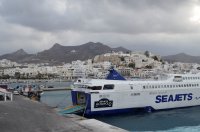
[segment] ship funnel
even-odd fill
[[[108,80],[127,80],[122,76],[115,70],[114,69],[112,66],[109,71],[109,73],[107,77],[105,78]]]

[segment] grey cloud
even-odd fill
[[[52,9],[54,5],[48,5],[48,0],[16,0],[14,1],[2,0],[2,7],[0,10],[0,12],[5,19],[9,22],[19,24],[25,26],[31,27],[40,30],[48,31],[55,30],[62,30],[74,28],[79,27],[78,25],[81,25],[81,20],[77,16],[74,10],[72,15],[72,10],[66,11],[68,13],[64,14],[60,14],[54,10]]]
[[[49,6],[49,0],[18,0],[12,1],[6,0],[2,0],[2,7],[0,10],[1,15],[9,22],[15,23],[33,28],[44,31],[52,31],[67,30],[95,32],[117,32],[130,33],[128,34],[163,32],[179,33],[184,32],[196,32],[200,29],[193,25],[188,25],[189,21],[189,15],[187,10],[191,8],[193,2],[191,2],[184,0],[170,0],[166,1],[160,0],[125,0],[101,0],[103,1],[95,0],[76,0],[78,1],[70,0],[66,0],[66,3],[63,3],[66,7],[62,14],[52,9],[53,5]]]
[[[189,20],[194,15],[193,10],[195,6],[199,6],[200,2],[196,0],[12,0],[0,0],[0,39],[1,53],[8,52],[21,48],[33,52],[39,51],[50,48],[56,42],[65,45],[77,45],[85,43],[89,41],[102,42],[113,47],[122,46],[134,50],[149,50],[161,54],[169,54],[179,52],[184,52],[194,54],[198,54],[199,44],[200,40],[199,36],[200,30],[200,23],[194,23]]]

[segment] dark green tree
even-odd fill
[[[135,63],[130,63],[129,62],[128,67],[135,68]]]
[[[124,56],[120,57],[121,61],[125,61],[124,57],[122,57]]]
[[[16,79],[20,79],[20,72],[15,72],[14,78]]]
[[[159,61],[159,60],[157,56],[153,56],[153,58],[155,61]]]
[[[37,75],[36,74],[36,79],[42,79],[42,75],[39,71]]]
[[[150,52],[149,51],[145,51],[144,55],[147,57],[150,57]]]
[[[145,67],[145,68],[150,69],[154,68],[153,67],[149,65],[148,65],[146,66]]]

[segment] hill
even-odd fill
[[[199,63],[200,65],[200,56],[193,56],[183,53],[178,53],[180,54],[165,56],[163,56],[162,59],[169,62],[176,62],[191,63]]]
[[[122,47],[114,48],[112,48],[99,42],[96,43],[92,42],[88,42],[88,43],[76,46],[64,46],[57,43],[53,45],[50,49],[39,52],[36,54],[30,54],[26,53],[23,49],[18,50],[18,51],[0,56],[0,59],[6,59],[20,63],[46,63],[55,64],[70,63],[71,61],[78,60],[84,60],[91,59],[97,55],[103,54],[105,53],[109,53],[113,51],[118,52],[116,51],[128,52],[130,51]]]

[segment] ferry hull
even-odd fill
[[[87,116],[98,115],[115,114],[128,113],[132,113],[136,111],[138,112],[138,110],[144,112],[144,111],[149,112],[161,110],[167,110],[171,109],[188,107],[200,105],[200,90],[194,89],[185,89],[180,92],[180,90],[162,91],[136,91],[133,93],[140,93],[139,96],[135,94],[137,96],[131,96],[131,94],[134,95],[130,91],[126,92],[120,92],[119,96],[116,92],[104,93],[97,93],[95,94],[87,93],[80,91],[72,91],[72,101],[74,105],[78,105],[78,96],[80,93],[85,96],[84,99],[83,105],[85,105],[84,115]]]

